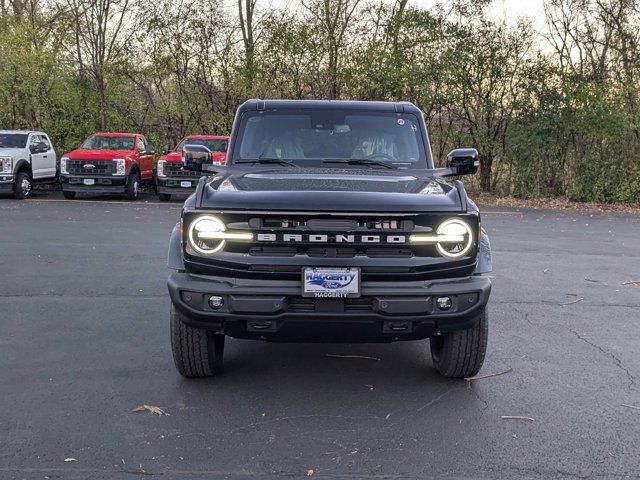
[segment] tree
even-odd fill
[[[336,99],[340,97],[340,70],[342,58],[346,53],[347,35],[354,19],[354,15],[361,0],[300,0],[303,6],[317,25],[321,40],[325,48],[327,59],[327,72],[329,83],[329,98]]]
[[[99,102],[99,130],[107,130],[107,80],[109,75],[118,62],[125,60],[128,47],[136,30],[135,18],[130,0],[67,0],[68,7],[72,13],[76,60],[80,73],[88,75],[97,91]]]

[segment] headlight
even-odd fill
[[[157,163],[157,176],[160,177],[164,177],[165,175],[164,170],[165,160],[159,160]]]
[[[7,157],[2,157],[4,158],[0,158],[0,162],[2,163],[2,173],[12,173],[13,164],[12,159],[13,158]]]
[[[449,258],[459,258],[466,254],[470,249],[473,243],[473,232],[468,223],[463,220],[454,218],[447,220],[440,224],[436,231],[436,235],[430,234],[415,234],[410,236],[410,242],[420,244],[435,244],[438,252],[443,256]]]
[[[188,240],[191,247],[197,252],[204,255],[211,255],[223,249],[227,240],[246,241],[250,241],[254,238],[252,233],[236,232],[228,232],[225,225],[221,220],[214,216],[208,215],[204,215],[194,220],[191,224],[188,231]]]
[[[68,157],[62,157],[60,160],[60,173],[63,174],[68,174],[68,167],[67,163],[69,159]]]
[[[116,170],[115,175],[125,175],[125,159],[121,159],[119,158],[117,159],[113,159],[113,162],[117,163],[116,164]]]

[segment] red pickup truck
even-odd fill
[[[226,155],[229,138],[228,136],[200,135],[190,135],[181,140],[174,150],[170,150],[168,146],[164,147],[163,154],[158,161],[157,168],[156,189],[158,196],[161,201],[166,201],[170,200],[172,194],[190,194],[194,191],[201,174],[197,172],[182,169],[182,152],[184,145],[199,145],[207,147],[212,153],[212,164],[217,165],[224,165],[226,161]]]
[[[82,142],[78,148],[66,154],[61,157],[60,176],[64,198],[73,199],[77,193],[124,193],[129,200],[137,200],[140,184],[152,184],[154,172],[153,150],[143,135],[132,133],[95,133]]]

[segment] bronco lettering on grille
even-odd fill
[[[406,243],[406,235],[390,235],[386,236],[378,235],[366,235],[338,234],[334,235],[328,234],[288,234],[262,233],[257,235],[258,242],[298,242],[321,243],[377,243],[400,244]]]

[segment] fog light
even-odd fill
[[[438,297],[436,300],[436,304],[439,310],[443,310],[444,311],[449,310],[452,306],[452,301],[450,297]]]
[[[224,304],[224,300],[222,296],[211,296],[208,301],[209,305],[212,309],[217,310],[221,308]]]

